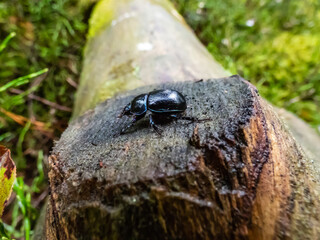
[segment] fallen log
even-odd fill
[[[301,239],[307,236],[314,239],[319,233],[319,177],[315,176],[313,167],[289,133],[284,128],[270,106],[258,96],[256,89],[250,84],[237,76],[223,79],[216,79],[199,82],[189,82],[145,87],[130,92],[129,96],[114,98],[106,101],[73,122],[56,145],[50,158],[50,168],[49,177],[51,192],[50,215],[47,219],[47,239],[226,239],[265,239],[293,237]],[[128,123],[129,119],[119,120],[115,117],[121,112],[123,106],[134,96],[154,89],[155,88],[173,88],[185,94],[189,107],[185,115],[213,119],[209,122],[188,124],[178,121],[163,126],[163,135],[159,136],[149,128],[147,120],[140,122],[125,135],[118,135],[119,131]]]
[[[166,0],[104,0],[99,2],[92,13],[89,32],[89,38],[85,50],[85,55],[80,83],[77,93],[73,115],[77,117],[100,102],[117,94],[143,86],[157,83],[176,82],[189,80],[215,78],[228,76],[227,72],[216,62],[190,29],[170,2]]]
[[[205,80],[200,78],[224,77],[226,73],[208,54],[181,20],[177,22],[173,8],[164,1],[160,5],[144,0],[111,2],[116,10],[112,19],[126,19],[115,24],[123,24],[114,29],[111,21],[93,31],[87,46],[83,72],[74,112],[74,120],[57,143],[49,160],[49,180],[51,192],[46,217],[45,235],[47,239],[315,239],[320,235],[319,212],[319,158],[313,159],[304,152],[268,103],[261,98],[254,86],[238,76]],[[147,119],[139,121],[127,134],[119,135],[120,130],[131,120],[126,117],[118,121],[117,116],[125,105],[136,95],[163,88],[170,88],[180,91],[186,96],[188,105],[186,115],[200,118],[210,118],[210,121],[189,123],[181,121],[169,122],[162,126],[164,131],[161,137],[149,128]],[[153,51],[137,51],[136,46],[140,43],[151,43]],[[122,49],[122,39],[133,39],[134,44]],[[161,28],[163,22],[174,24],[175,28]],[[158,26],[147,31],[140,30],[146,26]],[[174,36],[170,41],[164,41],[166,36]],[[99,102],[105,98],[109,99],[93,108]],[[138,28],[140,34],[131,34]],[[165,19],[160,22],[159,15]]]

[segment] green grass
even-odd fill
[[[0,236],[2,240],[11,239],[12,234],[16,237],[21,238],[23,237],[27,240],[29,240],[31,235],[31,221],[36,219],[37,214],[31,203],[31,194],[35,193],[39,193],[41,188],[39,188],[44,182],[44,175],[42,166],[43,154],[42,149],[38,153],[38,159],[37,164],[38,176],[33,181],[31,187],[26,186],[22,177],[17,178],[14,184],[13,190],[16,194],[16,198],[12,213],[12,220],[11,225],[3,224],[0,220]],[[38,76],[48,71],[48,69],[44,69],[37,72],[26,75],[10,81],[0,87],[0,93],[7,91],[11,88],[20,86],[29,83],[29,80]],[[28,121],[21,131],[19,135],[17,146],[17,154],[19,159],[24,159],[22,143],[24,142],[25,136],[29,129],[32,122]],[[19,105],[21,101],[17,101],[18,99],[23,100],[24,96],[30,91],[26,91],[13,97],[3,98],[0,99],[2,109],[11,104]],[[15,35],[15,33],[10,33],[0,45],[0,53],[6,48],[9,42]],[[17,224],[22,218],[22,223],[18,230],[16,230]]]
[[[256,85],[262,95],[277,106],[286,108],[310,123],[313,127],[320,128],[320,6],[320,2],[315,0],[300,1],[296,0],[253,0],[249,1],[239,0],[209,0],[193,1],[175,0],[176,6],[199,37],[201,41],[207,45],[208,49],[223,66],[234,74],[238,73]]]
[[[66,126],[71,113],[54,108],[41,101],[27,99],[32,94],[71,109],[76,89],[68,83],[67,78],[77,82],[81,68],[82,53],[87,29],[85,13],[79,12],[75,0],[47,0],[35,1],[13,0],[0,3],[0,102],[2,110],[0,114],[0,142],[12,150],[12,154],[18,168],[18,178],[14,187],[16,198],[7,209],[4,218],[4,224],[0,224],[0,236],[18,239],[28,239],[32,234],[41,204],[41,194],[46,192],[46,188],[41,161],[48,156],[54,140],[58,138]],[[315,127],[320,127],[320,43],[320,14],[319,1],[315,0],[300,1],[296,0],[253,0],[249,1],[237,0],[206,0],[196,1],[174,0],[176,7],[216,59],[233,74],[238,73],[248,79],[256,85],[262,95],[276,105],[292,111]]]
[[[83,19],[83,14],[77,10],[76,1],[64,0],[47,0],[35,1],[13,0],[0,3],[0,138],[1,144],[5,145],[12,150],[12,156],[17,166],[19,176],[14,186],[15,199],[8,207],[3,217],[4,223],[0,223],[0,238],[30,239],[40,207],[44,201],[43,196],[47,189],[42,168],[42,160],[48,156],[54,140],[58,138],[67,125],[71,112],[60,110],[48,105],[43,101],[31,100],[27,97],[31,94],[41,98],[71,109],[75,90],[77,90],[65,80],[70,79],[75,82],[78,80],[87,25]]]

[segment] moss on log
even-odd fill
[[[176,82],[189,80],[225,77],[229,75],[212,57],[196,37],[190,28],[185,24],[183,19],[168,0],[102,0],[95,6],[90,22],[89,37],[86,47],[81,79],[76,98],[73,117],[81,115],[87,110],[96,106],[96,104],[119,93],[146,85],[170,82]]]
[[[236,75],[228,78],[194,82],[172,83],[139,88],[124,95],[106,101],[73,122],[65,132],[55,147],[49,161],[49,178],[51,193],[51,198],[47,213],[46,234],[47,239],[277,239],[315,239],[320,235],[319,213],[319,180],[312,162],[308,159],[271,108],[258,94],[253,86]],[[164,131],[161,138],[148,127],[148,119],[142,120],[125,135],[118,135],[120,129],[128,123],[129,119],[116,119],[123,106],[137,94],[150,91],[155,88],[172,88],[182,92],[186,96],[188,104],[186,115],[212,119],[210,121],[189,124],[182,121],[168,123],[162,126]]]
[[[289,125],[297,141],[292,136],[269,104],[260,98],[255,88],[238,76],[223,78],[228,74],[209,54],[168,1],[164,0],[101,0],[96,6],[91,19],[88,42],[86,46],[83,70],[74,109],[74,120],[56,145],[49,160],[49,181],[51,190],[44,228],[39,227],[34,239],[217,239],[317,239],[320,233],[319,214],[319,174],[320,158],[318,152],[319,138],[304,123],[290,117]],[[177,89],[186,95],[188,103],[187,115],[202,118],[211,118],[211,121],[189,124],[182,121],[168,123],[162,126],[164,133],[160,138],[150,127],[147,120],[142,120],[125,135],[117,135],[130,119],[116,119],[123,106],[138,94],[165,87]],[[304,153],[297,142],[304,146],[308,154]],[[220,78],[207,80],[196,82],[198,79]],[[285,111],[282,115],[289,119]]]

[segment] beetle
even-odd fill
[[[118,117],[120,118],[125,115],[129,116],[133,116],[132,121],[126,127],[121,130],[120,134],[123,134],[129,128],[146,115],[147,111],[150,111],[149,120],[150,124],[156,132],[160,135],[162,130],[155,124],[154,119],[179,119],[192,121],[196,121],[198,120],[192,117],[187,117],[182,115],[187,108],[187,104],[184,96],[180,92],[170,89],[166,89],[162,90],[157,90],[150,92],[146,94],[142,94],[135,97],[131,102],[126,105],[121,113]]]

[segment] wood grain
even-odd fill
[[[259,97],[257,91],[251,84],[237,76],[227,78],[193,82],[173,83],[143,87],[130,92],[123,96],[107,100],[72,123],[55,146],[49,161],[49,177],[51,196],[47,214],[46,231],[47,239],[316,239],[319,234],[319,181],[311,161],[306,156],[267,103]],[[160,127],[165,131],[160,138],[149,126],[147,118],[142,120],[125,135],[118,135],[119,131],[129,122],[129,118],[120,120],[116,118],[125,104],[138,94],[161,88],[171,88],[182,92],[186,97],[188,105],[186,115],[201,118],[210,118],[211,121],[190,124],[182,121],[168,123]]]

